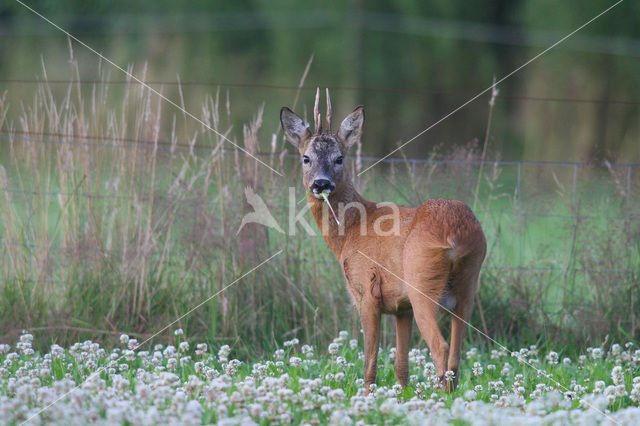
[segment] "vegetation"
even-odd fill
[[[104,54],[201,119],[202,124],[164,102],[150,90],[113,70],[14,1],[0,7],[0,423],[138,423],[352,423],[477,423],[633,423],[640,415],[640,352],[638,348],[640,292],[640,185],[637,147],[639,2],[625,2],[499,86],[499,97],[470,104],[389,159],[358,175],[401,140],[405,141],[541,51],[610,5],[609,0],[591,0],[578,9],[569,2],[488,2],[384,0],[318,3],[255,0],[194,2],[160,0],[151,5],[129,1],[34,1],[29,4]],[[285,104],[306,112],[316,85],[331,87],[335,116],[342,116],[360,102],[368,107],[363,146],[355,146],[348,161],[359,190],[368,199],[416,205],[432,197],[458,198],[472,206],[486,233],[489,247],[470,329],[466,337],[459,389],[450,395],[435,388],[429,354],[417,331],[413,333],[409,387],[400,389],[393,376],[393,318],[383,318],[378,381],[369,397],[363,388],[360,325],[347,293],[340,268],[313,225],[306,229],[296,219],[305,220],[299,158],[281,137],[276,111]],[[254,224],[241,225],[242,217],[253,210],[248,193],[259,195],[283,231]],[[521,160],[560,160],[564,163],[539,163]]]
[[[573,359],[560,353],[531,346],[509,353],[500,348],[488,351],[469,348],[462,363],[460,387],[451,394],[435,388],[434,368],[425,349],[411,349],[409,385],[403,389],[396,384],[393,371],[394,348],[381,351],[378,384],[372,386],[370,395],[365,396],[361,372],[363,365],[362,343],[343,330],[326,348],[313,347],[294,339],[283,342],[283,347],[262,359],[245,362],[235,359],[229,345],[211,346],[204,343],[192,344],[179,328],[174,343],[147,347],[126,335],[120,337],[121,344],[108,351],[90,340],[65,348],[54,344],[43,356],[33,352],[33,335],[23,334],[14,346],[0,345],[0,407],[5,414],[2,422],[13,423],[85,424],[91,422],[114,424],[164,424],[177,422],[181,424],[267,424],[272,423],[319,424],[351,424],[357,422],[393,424],[496,423],[523,424],[634,424],[640,415],[640,351],[631,342],[622,346],[614,343],[608,352],[601,347],[591,347]]]
[[[292,102],[296,85],[311,55],[314,59],[303,93],[309,106],[316,86],[330,86],[336,111],[348,111],[358,104],[366,104],[369,136],[365,152],[378,156],[386,154],[397,140],[407,140],[490,85],[494,76],[500,79],[613,4],[614,0],[590,0],[577,9],[572,2],[496,0],[470,3],[463,0],[296,1],[241,0],[131,2],[124,0],[32,0],[28,4],[123,67],[129,65],[140,75],[148,63],[146,77],[173,100],[182,99],[189,110],[196,111],[220,82],[233,96],[233,121],[236,126],[249,121],[262,101],[266,99],[265,117],[276,117],[281,105]],[[502,94],[496,108],[491,150],[508,160],[595,161],[619,159],[625,162],[640,162],[638,118],[639,74],[640,2],[625,1],[499,86]],[[76,52],[83,66],[78,75],[68,74],[66,36],[15,2],[0,3],[0,77],[11,80],[35,79],[41,72],[42,59],[48,66],[49,80],[97,80],[98,58],[80,46]],[[425,157],[436,145],[458,146],[479,137],[485,124],[487,95],[464,108],[406,148],[409,157]],[[11,88],[10,97],[17,113],[20,104],[33,96],[32,83],[1,82]],[[115,81],[126,80],[116,70],[109,68],[108,79]],[[269,133],[277,129],[277,120],[266,120],[265,128]],[[52,89],[62,97],[66,85],[52,84]],[[185,84],[180,92],[175,84],[177,74]],[[114,84],[109,91],[117,96],[123,92]]]
[[[259,133],[264,119],[261,108],[239,137],[229,124],[232,101],[220,90],[203,104],[199,114],[207,124],[286,175],[280,177],[197,123],[164,110],[163,102],[138,83],[124,86],[120,105],[111,108],[109,85],[100,82],[87,93],[84,86],[70,85],[62,98],[55,97],[48,83],[41,83],[32,102],[16,118],[0,122],[4,148],[0,168],[0,314],[2,318],[0,340],[11,341],[25,328],[39,336],[44,348],[53,341],[63,344],[87,338],[111,341],[124,332],[144,339],[175,320],[195,338],[217,344],[229,344],[240,357],[271,353],[279,339],[296,337],[315,346],[325,346],[340,329],[360,330],[339,269],[320,235],[310,236],[298,223],[291,234],[287,222],[305,206],[297,203],[303,195],[297,156],[286,156],[286,143],[278,136]],[[585,345],[638,338],[639,234],[637,169],[622,167],[599,168],[488,163],[479,171],[480,148],[472,145],[445,153],[434,151],[428,162],[397,161],[381,164],[355,179],[366,198],[414,205],[433,197],[457,198],[473,205],[488,237],[489,252],[481,278],[481,288],[472,323],[489,335],[514,344],[566,343],[566,334],[574,336],[568,352]],[[248,186],[261,196],[286,234],[251,223],[238,232],[242,214],[252,211],[244,199],[244,188]],[[394,324],[387,317],[382,328],[383,348],[393,343]],[[350,166],[357,172],[369,163],[355,150]],[[257,271],[238,281],[239,277],[280,250],[284,251]],[[487,344],[480,335],[470,331],[469,340],[479,345]],[[8,117],[6,101],[0,108],[0,117]],[[72,61],[72,74],[80,73]],[[210,298],[189,315],[183,315]],[[415,344],[423,344],[414,332]],[[163,333],[154,340],[165,341]]]

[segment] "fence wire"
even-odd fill
[[[153,86],[204,87],[217,87],[247,89],[254,89],[304,91],[315,91],[317,87],[305,86],[229,82],[215,81],[167,81],[151,80],[144,83]],[[640,105],[640,101],[629,99],[591,98],[559,97],[523,95],[518,94],[510,95],[501,93],[500,98],[504,99],[537,102],[552,102],[582,104]],[[467,98],[478,93],[445,90],[441,89],[437,90],[420,88],[411,88],[340,86],[331,86],[330,91],[346,91],[433,95],[441,95],[451,97],[460,97]],[[90,79],[73,80],[55,79],[40,80],[36,79],[0,79],[0,84],[23,84],[27,85],[35,84],[72,85],[78,84],[83,85],[133,85],[140,84],[132,80],[110,80],[110,81]]]

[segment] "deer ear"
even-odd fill
[[[364,122],[364,106],[359,106],[342,121],[337,135],[345,150],[360,140],[362,133]]]
[[[287,140],[295,146],[298,147],[302,141],[311,136],[309,129],[309,124],[306,122],[287,107],[282,107],[280,115],[281,124],[284,131],[284,134]]]

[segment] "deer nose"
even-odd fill
[[[311,190],[312,189],[314,193],[321,193],[325,191],[332,192],[335,188],[335,187],[329,180],[323,179],[316,179],[311,186]]]

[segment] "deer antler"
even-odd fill
[[[319,101],[320,93],[319,88],[317,88],[315,101],[314,110],[314,118],[315,130],[316,134],[321,134],[322,132],[322,127],[319,110]]]
[[[330,89],[326,88],[326,98],[327,106],[326,117],[326,121],[327,131],[328,131],[330,135],[332,132],[331,127],[332,113],[332,109],[330,97],[329,90]]]

